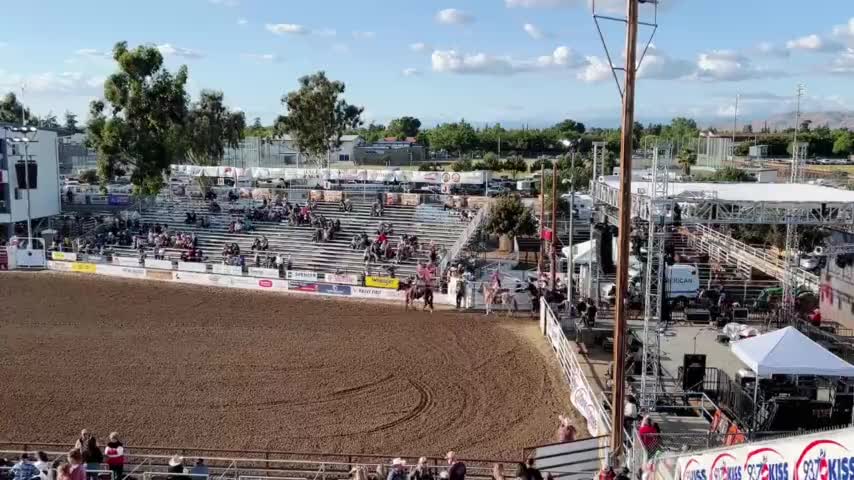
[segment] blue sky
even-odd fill
[[[148,0],[144,2],[79,0],[35,0],[11,5],[7,0],[0,37],[0,89],[18,91],[25,84],[24,101],[39,114],[73,111],[85,117],[88,101],[100,95],[102,81],[115,69],[108,52],[117,40],[159,45],[171,69],[185,63],[190,69],[190,93],[196,95],[202,87],[223,90],[230,105],[268,122],[281,112],[280,97],[296,86],[297,77],[322,69],[334,78],[347,82],[347,100],[366,107],[365,119],[383,122],[400,115],[418,115],[426,124],[463,118],[476,122],[543,125],[568,117],[603,126],[615,125],[619,114],[619,97],[590,13],[589,0]],[[797,83],[806,83],[805,110],[854,110],[854,3],[850,0],[715,0],[662,0],[658,20],[660,26],[640,72],[636,116],[646,121],[686,115],[724,124],[732,115],[735,95],[742,95],[739,110],[746,119],[792,110],[792,99]],[[606,21],[603,31],[614,60],[620,62],[625,37],[620,25]],[[596,0],[600,12],[626,3],[621,0]],[[650,21],[651,7],[642,7],[642,17]],[[644,41],[649,30],[640,31]]]

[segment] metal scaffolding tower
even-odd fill
[[[794,219],[788,218],[787,224],[784,253],[786,257],[783,286],[783,308],[788,315],[794,311],[795,305],[794,295],[799,287],[795,270],[798,266],[798,251],[800,243],[797,224]],[[804,161],[807,155],[808,143],[798,142],[798,133],[800,126],[800,107],[801,99],[804,93],[804,86],[799,84],[796,92],[797,104],[794,129],[794,137],[792,145],[792,160],[789,184],[801,183],[804,166]],[[792,216],[793,212],[787,212],[787,218]]]
[[[592,211],[594,212],[590,218],[590,244],[591,246],[589,264],[588,281],[586,286],[587,296],[595,301],[598,301],[599,295],[599,274],[600,270],[599,257],[596,253],[601,246],[597,245],[594,235],[597,216],[595,213],[597,209],[596,199],[599,198],[596,194],[595,189],[600,185],[599,178],[604,175],[604,167],[607,154],[606,146],[606,142],[593,142],[593,154],[591,188],[591,194],[594,203]]]
[[[647,225],[647,250],[644,285],[645,291],[643,334],[643,349],[640,400],[642,409],[654,408],[660,389],[660,337],[666,325],[661,322],[663,302],[667,293],[662,288],[665,284],[665,245],[673,202],[669,197],[668,190],[669,172],[668,168],[671,162],[672,148],[668,145],[664,147],[656,146],[653,156],[651,171],[649,218]]]

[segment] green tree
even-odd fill
[[[348,133],[360,135],[366,142],[371,143],[379,141],[384,137],[386,129],[385,125],[373,123],[372,121],[367,127],[352,130]]]
[[[846,131],[841,131],[837,136],[834,142],[832,151],[834,155],[843,156],[851,154],[854,150],[854,142],[852,142],[852,134]]]
[[[530,173],[539,173],[541,169],[547,170],[551,170],[553,168],[553,164],[551,160],[547,159],[542,159],[534,161],[531,165],[529,169]]]
[[[490,214],[485,224],[485,229],[492,234],[499,235],[507,235],[513,237],[534,235],[537,230],[537,225],[533,214],[530,208],[524,206],[520,199],[516,196],[503,196],[497,198],[491,209]]]
[[[472,126],[463,119],[459,122],[441,124],[429,131],[429,140],[431,148],[456,153],[460,156],[464,153],[471,152],[478,144],[478,137],[476,132]]]
[[[741,169],[734,167],[725,167],[715,171],[715,172],[707,178],[713,182],[746,182],[751,180],[752,178],[749,173]]]
[[[508,171],[512,173],[513,179],[516,179],[519,173],[527,171],[527,166],[525,162],[521,156],[515,155],[506,159],[503,164],[503,169]]]
[[[387,135],[400,139],[404,139],[408,137],[415,137],[418,135],[421,125],[421,121],[417,118],[408,116],[405,116],[392,120],[389,124],[386,130]]]
[[[574,136],[571,134],[581,134],[585,133],[586,129],[584,123],[578,122],[571,119],[567,119],[560,122],[553,127],[563,134],[567,136]]]
[[[324,167],[327,163],[327,154],[341,146],[341,138],[345,131],[357,128],[361,125],[361,116],[363,108],[348,104],[343,98],[346,88],[343,82],[329,80],[324,71],[299,78],[300,89],[283,96],[282,103],[287,109],[286,115],[278,118],[277,125],[279,132],[291,135],[298,150],[308,155],[309,159]]]
[[[60,126],[56,116],[49,112],[47,115],[40,120],[39,125],[44,128],[58,129]]]
[[[14,93],[8,92],[0,101],[0,122],[20,125],[24,116],[28,119],[32,118],[30,110],[21,104]]]
[[[490,152],[483,156],[482,163],[483,169],[488,170],[499,172],[502,168],[502,164],[498,157],[495,153]]]
[[[678,159],[678,164],[682,167],[684,175],[690,175],[691,169],[692,166],[696,165],[697,159],[697,154],[693,149],[689,148],[684,148],[679,152]]]
[[[79,131],[78,124],[77,115],[67,110],[65,111],[64,117],[65,119],[64,128],[70,132],[75,133]]]
[[[426,162],[428,163],[423,163],[418,167],[418,171],[424,171],[428,172],[433,171],[444,171],[442,165],[437,162]]]
[[[474,165],[470,159],[461,158],[451,164],[451,170],[455,172],[465,172],[474,170]]]
[[[163,67],[163,57],[156,47],[144,45],[131,50],[125,42],[118,42],[113,49],[113,57],[120,69],[107,79],[104,86],[105,101],[97,100],[90,104],[87,144],[98,153],[98,175],[104,181],[111,178],[118,169],[131,172],[131,180],[137,192],[148,194],[157,193],[162,185],[163,174],[174,160],[182,158],[184,143],[180,137],[187,114],[188,98],[185,89],[187,78],[187,69],[182,65],[174,75]]]
[[[192,105],[187,117],[185,127],[186,134],[182,136],[187,140],[187,157],[191,164],[205,166],[221,165],[226,148],[237,148],[244,135],[246,128],[244,112],[230,111],[223,103],[223,93],[218,91],[202,90],[199,101]],[[207,192],[211,185],[211,179],[201,176],[198,181],[202,191]],[[261,119],[256,119],[259,125]]]
[[[96,170],[90,169],[91,170],[86,170],[80,173],[79,178],[79,182],[87,184],[94,185],[98,184],[98,175]]]

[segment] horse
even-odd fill
[[[486,315],[492,314],[492,305],[506,305],[510,307],[507,311],[507,315],[510,316],[516,313],[518,309],[518,305],[513,291],[508,288],[500,288],[496,286],[491,287],[483,285],[486,310]]]
[[[405,309],[408,310],[411,304],[415,310],[414,301],[420,299],[423,297],[424,301],[423,311],[429,309],[432,314],[434,309],[433,304],[433,294],[432,289],[428,286],[421,286],[411,285],[406,289],[405,300]]]

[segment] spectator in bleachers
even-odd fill
[[[198,458],[195,464],[192,468],[189,473],[193,475],[201,476],[204,475],[209,475],[209,470],[208,466],[204,463],[204,459]],[[193,480],[200,480],[198,476]]]
[[[39,476],[40,473],[36,466],[32,464],[28,455],[25,453],[20,456],[19,462],[12,467],[10,472],[12,475],[13,480],[31,480]]]
[[[654,450],[658,443],[658,433],[655,428],[651,419],[649,416],[645,416],[642,420],[639,428],[638,429],[638,436],[641,442],[646,448],[650,452]]]
[[[189,480],[183,475],[185,472],[183,462],[184,458],[178,455],[174,455],[168,462],[168,467],[167,472],[170,474],[167,478],[167,480]]]
[[[83,461],[82,451],[79,448],[75,448],[68,452],[67,458],[70,465],[70,480],[86,480],[86,467]]]
[[[82,451],[82,455],[87,471],[101,470],[104,458],[99,446],[98,445],[96,436],[94,434],[90,434]],[[98,474],[90,474],[86,476],[91,479],[96,479]]]
[[[570,418],[562,415],[557,416],[559,420],[558,433],[557,431],[558,442],[562,443],[575,441],[577,432],[575,428],[571,423]]]
[[[448,480],[465,480],[466,472],[466,465],[462,462],[457,459],[454,451],[449,451],[446,456],[447,461],[449,466],[448,473]]]
[[[543,476],[539,469],[535,468],[535,460],[533,457],[529,457],[526,464],[527,480],[543,480]]]
[[[63,463],[56,466],[56,480],[72,480],[72,466],[68,463]]]
[[[407,480],[407,475],[405,471],[406,463],[404,459],[400,458],[396,458],[392,460],[392,467],[389,472],[386,480]]]
[[[339,204],[339,211],[342,212],[352,212],[353,207],[352,206],[352,202],[347,198],[342,198],[342,199]]]
[[[113,478],[116,480],[120,480],[122,479],[125,460],[125,452],[122,442],[119,440],[117,432],[111,432],[108,438],[108,442],[105,448],[104,453],[109,470],[113,472]]]
[[[209,206],[209,211],[216,214],[221,213],[222,209],[218,203],[217,203],[214,199]]]
[[[51,463],[47,455],[44,451],[38,451],[36,454],[36,462],[34,462],[34,465],[39,472],[39,476],[41,480],[49,480],[52,467]]]
[[[384,213],[384,209],[382,203],[378,198],[377,201],[372,205],[371,214],[372,217],[382,217]]]

